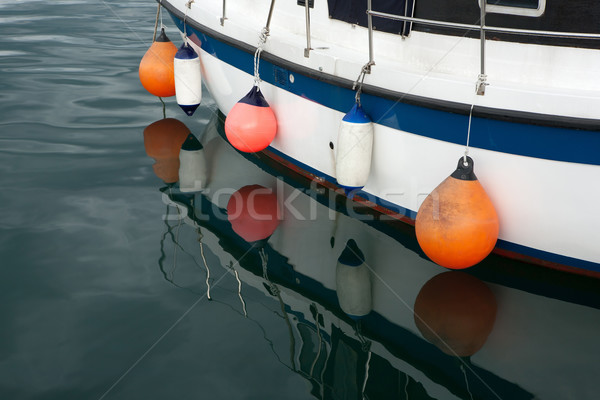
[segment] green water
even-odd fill
[[[304,184],[289,178],[275,179],[273,166],[241,157],[218,135],[223,121],[208,93],[193,118],[186,117],[172,98],[166,99],[165,116],[178,119],[205,144],[213,192],[186,197],[169,187],[153,171],[154,160],[146,154],[143,131],[148,125],[163,118],[163,105],[140,86],[136,66],[151,43],[156,5],[150,0],[85,2],[76,0],[48,1],[23,0],[0,3],[0,181],[2,185],[0,216],[0,399],[392,399],[446,399],[597,398],[600,347],[593,338],[600,327],[600,285],[594,281],[558,274],[493,257],[471,272],[482,285],[491,288],[498,308],[493,330],[480,351],[464,358],[444,354],[414,326],[413,309],[416,295],[429,277],[445,271],[427,261],[419,251],[411,229],[357,222],[328,208],[345,209],[325,194],[303,190],[292,200],[299,210],[317,199],[320,203],[312,221],[284,218],[268,241],[251,245],[238,236],[226,218],[226,199],[214,206],[210,201],[215,190],[231,188],[229,195],[243,184],[279,185],[288,197]],[[335,284],[336,261],[348,238],[355,238],[370,264],[373,310],[363,318],[349,318]],[[387,283],[382,275],[396,264],[402,278]],[[172,22],[165,16],[169,37],[180,44]],[[305,248],[312,239],[321,246]]]

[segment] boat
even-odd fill
[[[239,314],[240,323],[261,327],[260,339],[265,341],[260,359],[271,357],[307,381],[311,398],[494,399],[536,399],[595,398],[600,384],[595,377],[597,335],[600,313],[599,280],[552,270],[540,277],[537,267],[493,254],[476,267],[463,271],[449,271],[426,259],[411,231],[387,230],[358,219],[330,198],[344,195],[317,187],[307,189],[300,181],[278,174],[276,161],[267,165],[254,155],[241,155],[224,140],[223,116],[215,115],[198,138],[203,145],[207,177],[202,188],[194,192],[181,192],[176,184],[165,185],[156,200],[165,210],[158,271],[170,283],[204,298],[229,306],[221,311]],[[253,240],[238,229],[228,206],[235,194],[250,186],[272,189],[284,206],[277,225],[266,240]],[[426,320],[426,304],[444,308],[437,294],[450,290],[454,298],[467,297],[460,307]],[[420,315],[431,328],[445,323],[459,327],[460,336],[444,335],[451,348],[446,348],[418,323]],[[348,246],[361,255],[367,270],[345,265],[342,257]],[[229,351],[247,354],[253,338],[238,334],[239,340],[228,340]],[[357,285],[348,270],[363,271]],[[479,328],[460,330],[466,319]],[[441,284],[433,294],[425,289],[437,282]],[[211,325],[210,313],[199,325]],[[313,210],[313,219],[300,218]],[[482,327],[475,321],[487,321]]]
[[[473,158],[478,178],[498,213],[499,230],[493,253],[547,267],[600,277],[600,251],[597,244],[597,231],[600,226],[600,81],[597,73],[600,62],[599,3],[591,0],[525,0],[449,1],[442,4],[430,0],[382,1],[314,1],[280,2],[261,0],[249,2],[218,0],[159,0],[183,35],[200,56],[203,81],[223,114],[227,115],[250,88],[257,84],[277,118],[277,136],[261,154],[325,187],[348,194],[354,204],[370,207],[384,216],[413,225],[424,200],[454,169],[458,159]],[[369,170],[366,182],[350,191],[337,181],[336,156],[342,118],[357,103],[373,122],[372,154],[368,164],[357,167]]]

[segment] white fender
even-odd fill
[[[181,148],[179,156],[180,163],[179,174],[179,186],[181,192],[196,192],[205,189],[207,184],[207,165],[203,147],[193,134],[190,133]]]
[[[364,187],[369,176],[370,171],[373,145],[374,131],[373,124],[370,119],[364,112],[357,102],[353,107],[344,117],[340,124],[336,154],[336,177],[338,184],[350,190],[357,189]]]
[[[339,258],[336,269],[336,291],[341,309],[349,316],[354,319],[359,319],[369,314],[372,309],[372,301],[371,274],[369,269],[364,261],[364,256],[353,239],[350,239],[346,244],[346,246]]]
[[[199,57],[192,47],[188,45],[186,41],[179,49],[175,55],[174,63],[175,88],[177,103],[189,117],[193,114],[200,104],[202,96],[201,75],[201,66]]]

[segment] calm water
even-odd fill
[[[599,283],[545,271],[493,257],[466,274],[446,272],[423,258],[411,228],[349,218],[346,201],[288,177],[277,180],[274,166],[240,156],[221,138],[222,120],[208,95],[192,119],[185,116],[171,99],[166,99],[166,116],[179,120],[203,142],[208,185],[203,192],[185,196],[166,183],[177,171],[170,147],[187,129],[145,128],[164,117],[161,103],[142,89],[136,69],[151,40],[156,7],[152,0],[58,1],[21,0],[0,2],[0,151],[1,207],[0,212],[2,276],[0,283],[0,399],[305,399],[316,398],[339,399],[598,399],[600,304]],[[283,219],[272,225],[227,217],[232,194],[249,184],[274,189],[262,198],[268,204],[276,195]],[[340,257],[349,243],[350,255],[363,254],[363,266],[349,267],[358,257]],[[165,16],[169,37],[180,44],[172,22]],[[256,240],[260,233],[275,230],[267,240]]]

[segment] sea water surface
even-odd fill
[[[312,184],[286,175],[262,157],[242,157],[223,138],[223,118],[207,92],[194,117],[187,117],[170,98],[162,102],[142,89],[136,67],[152,41],[156,4],[150,0],[50,1],[18,0],[0,2],[0,200],[0,399],[586,399],[599,398],[600,348],[600,286],[597,281],[548,271],[493,256],[466,273],[450,272],[428,261],[418,248],[413,229],[355,213],[353,204]],[[202,143],[206,186],[196,193],[181,193],[176,182],[178,148],[189,129]],[[244,203],[258,189],[267,214],[278,209],[273,223],[235,215],[235,197]],[[182,42],[167,15],[163,16],[169,37],[178,45]]]

